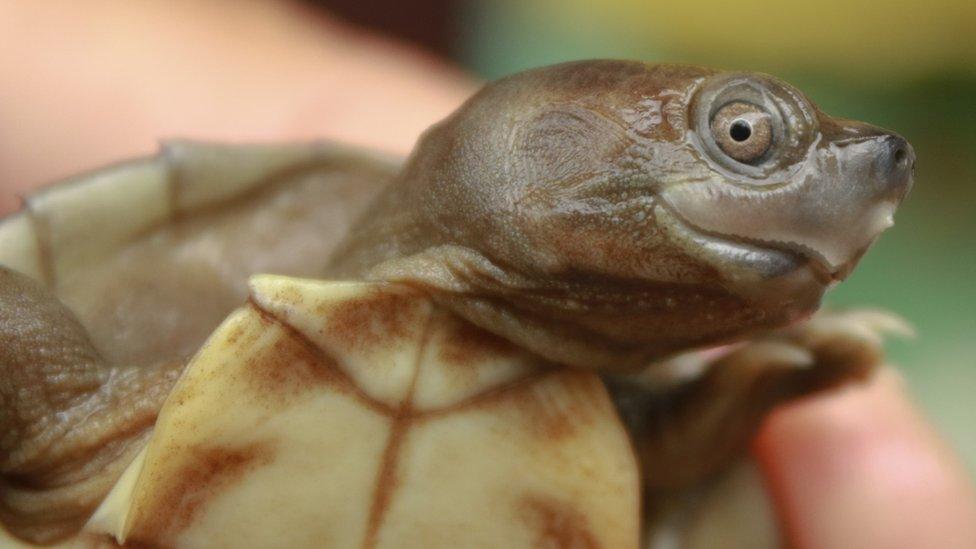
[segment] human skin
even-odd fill
[[[264,1],[236,2],[175,0],[169,2],[93,0],[79,11],[66,2],[7,1],[0,3],[0,36],[17,47],[0,48],[0,213],[17,208],[16,196],[46,182],[135,155],[152,152],[160,138],[179,136],[230,141],[335,138],[405,154],[424,128],[451,112],[477,85],[465,75],[406,47],[353,31],[296,4]],[[916,409],[896,374],[888,370],[863,385],[788,405],[769,418],[753,445],[791,542],[800,547],[976,547],[976,496],[963,466]]]

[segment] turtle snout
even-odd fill
[[[877,159],[878,172],[886,191],[899,203],[908,194],[913,182],[916,156],[913,147],[902,137],[896,134],[889,134],[882,139],[880,154]]]

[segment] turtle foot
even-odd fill
[[[719,471],[742,454],[764,418],[778,405],[798,398],[869,378],[884,361],[883,336],[887,334],[911,335],[911,328],[900,318],[885,312],[860,310],[841,312],[822,312],[808,321],[727,349],[717,356],[698,353],[677,358],[650,368],[684,370],[685,380],[662,385],[660,371],[629,378],[608,380],[623,418],[630,428],[641,463],[646,486],[653,490],[668,490],[686,487]]]

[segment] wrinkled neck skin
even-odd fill
[[[843,277],[884,227],[910,184],[911,149],[901,138],[863,124],[834,119],[822,114],[798,92],[771,77],[718,72],[703,68],[592,60],[518,74],[485,87],[449,118],[425,132],[399,176],[353,228],[335,256],[329,275],[395,281],[420,286],[455,313],[556,363],[604,371],[631,371],[676,351],[734,341],[796,321],[814,313],[827,286]],[[774,114],[776,141],[762,161],[748,167],[725,158],[708,135],[710,113],[732,99],[762,105]]]

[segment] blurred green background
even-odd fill
[[[570,59],[608,57],[695,63],[770,72],[800,87],[828,113],[863,120],[899,131],[914,145],[918,157],[915,189],[897,215],[896,224],[865,257],[853,276],[829,295],[828,303],[839,306],[870,305],[892,310],[910,320],[919,334],[914,340],[891,342],[890,355],[911,384],[913,392],[939,427],[965,456],[971,471],[976,472],[976,150],[976,1],[936,0],[909,3],[860,0],[824,0],[800,3],[740,1],[658,2],[615,0],[596,3],[579,0],[497,0],[466,3],[464,32],[458,38],[458,59],[482,76],[494,77],[521,69]]]
[[[492,78],[530,67],[574,59],[605,57],[702,64],[772,73],[795,84],[830,114],[868,121],[900,132],[914,145],[918,157],[915,189],[897,214],[896,224],[868,253],[852,277],[829,295],[828,303],[837,306],[874,306],[894,311],[909,320],[918,330],[916,339],[889,343],[890,356],[931,418],[963,454],[972,472],[976,473],[976,199],[976,3],[972,0],[931,0],[924,2],[853,0],[819,0],[815,2],[738,1],[656,2],[644,0],[467,0],[426,0],[388,5],[389,9],[377,10],[375,3],[337,0],[319,0],[324,7],[352,21],[413,42],[456,61],[481,77]]]

